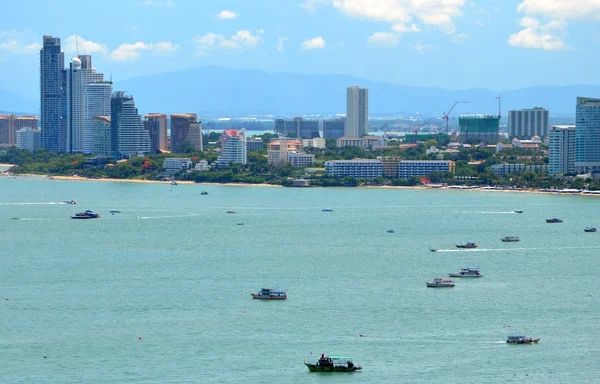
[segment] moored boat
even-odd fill
[[[396,232],[392,229],[388,229],[387,232],[388,233],[394,233]]]
[[[482,275],[479,267],[467,267],[465,268],[461,268],[460,271],[453,273],[448,273],[449,277],[454,277],[452,278],[460,277],[458,278],[467,277],[483,277],[483,273]]]
[[[232,210],[229,210],[225,213],[232,214],[236,212]]]
[[[456,247],[459,248],[466,248],[468,249],[473,248],[477,248],[478,246],[478,244],[474,242],[465,242],[467,243],[457,244],[456,243]]]
[[[516,236],[506,236],[500,239],[502,240],[500,241],[505,242],[519,242],[520,240],[520,238]]]
[[[321,354],[321,355],[317,361],[310,361],[306,359],[304,363],[308,368],[310,372],[351,372],[363,369],[360,365],[355,365],[352,360],[352,358],[347,356],[326,356],[325,354]]]
[[[454,280],[449,278],[441,278],[437,277],[431,282],[426,282],[427,287],[439,288],[446,287],[454,287],[455,285]]]
[[[208,195],[208,192],[204,191],[203,192],[202,190],[201,195]]]
[[[562,223],[563,221],[562,219],[558,218],[553,218],[549,219],[546,219],[546,222],[549,223]]]
[[[287,295],[286,291],[281,289],[265,288],[261,288],[260,292],[256,293],[250,293],[254,300],[255,299],[278,300],[287,299]]]
[[[71,216],[72,219],[89,219],[100,218],[100,215],[90,210],[86,210],[86,211],[81,213],[77,213],[75,216]]]
[[[525,344],[538,343],[540,340],[540,338],[534,338],[520,334],[513,334],[509,335],[506,342],[509,344]]]
[[[109,212],[113,215],[116,213],[121,213],[121,211],[116,209],[111,209]]]
[[[322,212],[333,212],[333,209],[329,208],[326,208],[322,209]]]
[[[584,230],[584,232],[595,232],[598,230],[595,227],[591,226],[587,227]]]
[[[520,214],[521,213],[523,213],[523,210],[515,210],[512,212]]]

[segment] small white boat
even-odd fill
[[[448,287],[454,287],[455,285],[454,280],[449,278],[441,278],[437,277],[431,282],[426,282],[427,287],[437,288]]]
[[[110,213],[114,215],[116,213],[121,213],[121,211],[119,210],[113,209],[109,211]]]
[[[470,277],[483,277],[483,276],[480,271],[480,267],[467,267],[465,268],[461,268],[461,270],[457,272],[453,273],[448,273],[449,277],[455,278]]]
[[[520,240],[520,238],[516,236],[506,236],[500,239],[502,240],[500,241],[505,242],[519,242]]]
[[[255,299],[280,300],[287,299],[287,295],[286,291],[282,289],[266,288],[261,288],[261,290],[257,293],[250,293],[254,300]]]

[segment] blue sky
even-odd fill
[[[80,54],[92,54],[94,66],[117,81],[148,74],[166,72],[205,65],[213,65],[287,72],[331,74],[339,73],[400,84],[457,89],[481,87],[503,90],[539,85],[600,84],[597,66],[600,56],[600,0],[273,0],[223,0],[213,1],[173,0],[106,0],[99,2],[0,0],[0,9],[4,16],[0,25],[0,88],[31,99],[39,97],[39,48],[44,34],[61,37],[66,61],[75,55],[74,35],[78,36]]]

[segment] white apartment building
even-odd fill
[[[368,159],[356,159],[352,160],[331,160],[324,163],[326,174],[337,177],[350,176],[357,178],[375,178],[383,175],[383,165],[381,161]]]
[[[85,85],[83,90],[84,98],[84,115],[85,119],[84,126],[84,153],[88,154],[93,153],[93,132],[94,116],[111,116],[111,106],[112,84],[111,82],[97,82]]]
[[[203,159],[196,163],[196,164],[194,168],[194,171],[198,171],[203,172],[201,171],[206,171],[210,170],[210,166],[207,160]]]
[[[385,139],[380,136],[365,136],[361,137],[343,136],[337,140],[337,147],[340,148],[348,146],[354,146],[366,149],[372,148],[374,146],[385,146]]]
[[[225,130],[221,137],[221,149],[217,164],[220,166],[227,166],[231,163],[247,164],[247,153],[245,133],[245,128],[239,131],[235,130]]]
[[[310,139],[303,139],[302,142],[302,146],[306,148],[316,148],[325,149],[326,145],[326,140],[322,138],[314,138]]]
[[[170,171],[182,171],[180,170],[188,169],[192,167],[192,160],[189,158],[165,158],[163,161],[163,169]]]
[[[23,128],[16,131],[16,148],[28,150],[32,152],[37,149],[41,148],[41,130],[39,129]]]
[[[290,165],[293,167],[305,167],[312,166],[314,163],[315,155],[310,154],[298,153],[289,153],[288,157]]]
[[[350,136],[361,137],[368,134],[368,88],[361,88],[358,86],[348,86],[347,90],[346,123],[344,136]]]
[[[446,172],[455,173],[455,162],[447,160],[401,160],[398,165],[398,177],[404,179],[412,177],[425,176],[438,172]]]
[[[532,109],[514,110],[510,110],[508,114],[508,138],[528,139],[534,136],[546,137],[548,135],[549,115],[549,111],[540,107],[535,107]]]
[[[554,125],[549,131],[549,163],[548,170],[550,175],[556,175],[576,172],[575,164],[576,152],[576,126],[570,125]]]

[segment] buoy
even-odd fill
[[[142,340],[142,339],[141,335],[139,338],[138,336],[138,340]]]
[[[43,355],[44,358],[47,358],[47,355]]]
[[[364,335],[362,334],[360,334],[360,337],[364,337]]]

